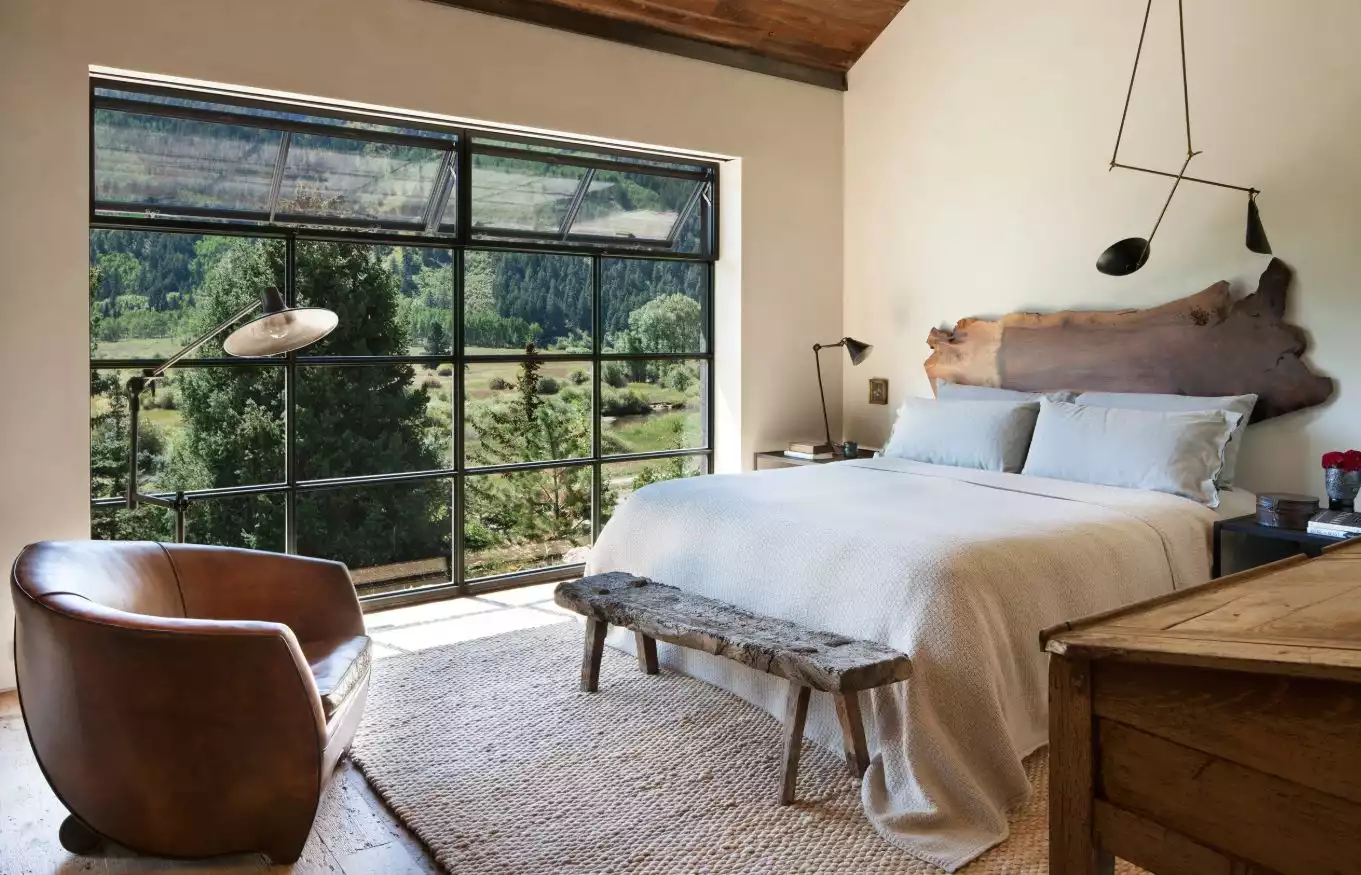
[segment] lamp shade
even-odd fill
[[[1121,240],[1107,248],[1099,257],[1096,265],[1099,272],[1114,276],[1123,276],[1135,272],[1147,262],[1151,248],[1151,242],[1144,238],[1133,237]]]
[[[232,356],[253,357],[284,354],[311,345],[328,335],[338,325],[338,316],[332,311],[322,308],[286,308],[276,288],[265,289],[263,314],[235,330],[226,339],[223,345],[226,352]]]
[[[849,337],[844,337],[843,341],[853,367],[861,364],[869,355],[873,348],[872,345],[864,343]]]
[[[1259,210],[1255,201],[1255,195],[1250,195],[1247,213],[1246,240],[1246,246],[1250,251],[1260,254],[1273,254],[1261,220]]]

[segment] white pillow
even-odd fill
[[[1039,409],[1039,402],[979,401],[940,401],[924,398],[908,397],[900,407],[884,455],[929,463],[1015,473],[1021,470]]]
[[[985,386],[952,383],[942,378],[936,381],[936,395],[939,400],[999,400],[1015,402],[1037,402],[1045,397],[1059,401],[1072,401],[1076,393],[1066,390],[1046,392],[1030,392]]]
[[[1219,504],[1215,478],[1223,466],[1224,449],[1242,417],[1239,413],[1218,410],[1178,412],[1110,408],[1044,400],[1022,474],[1081,482],[1166,492],[1188,498],[1213,508]]]
[[[1215,481],[1220,488],[1230,488],[1234,481],[1237,457],[1241,449],[1249,420],[1258,397],[1254,394],[1212,397],[1169,394],[1084,392],[1077,396],[1076,403],[1096,407],[1185,412],[1194,411],[1222,410],[1239,414],[1241,418],[1225,450],[1223,468]]]

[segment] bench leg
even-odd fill
[[[659,674],[656,640],[640,631],[635,631],[636,648],[640,669],[647,674],[654,675]]]
[[[586,631],[581,672],[581,692],[597,692],[600,668],[608,625],[604,622],[591,617],[586,617]]]
[[[796,797],[796,782],[807,712],[811,690],[805,686],[790,682],[787,697],[785,717],[785,746],[781,774],[780,805],[786,805],[793,803]]]
[[[854,777],[863,778],[869,764],[869,757],[861,711],[857,692],[839,694],[834,694],[835,705],[843,736],[843,741],[847,766]]]

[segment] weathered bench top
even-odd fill
[[[655,639],[711,653],[820,691],[843,693],[869,689],[910,678],[911,664],[907,655],[881,644],[809,629],[790,622],[755,614],[725,603],[624,572],[611,572],[559,584],[554,595],[557,604],[604,623],[629,628]]]

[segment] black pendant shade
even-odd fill
[[[1162,176],[1176,179],[1171,192],[1149,238],[1126,238],[1108,247],[1098,258],[1096,265],[1099,272],[1114,276],[1123,276],[1135,272],[1146,263],[1151,251],[1151,241],[1179,184],[1183,181],[1244,192],[1249,195],[1245,243],[1250,251],[1261,254],[1272,254],[1255,199],[1258,191],[1253,188],[1185,176],[1186,163],[1179,174],[1120,163],[1118,155],[1136,79],[1153,0],[1148,0],[1123,112],[1110,167]],[[1192,145],[1189,91],[1186,72],[1187,68],[1183,0],[1178,0],[1178,25],[1180,36],[1181,70],[1187,151],[1186,164],[1197,154]]]
[[[1134,272],[1145,264],[1151,251],[1151,242],[1144,238],[1132,237],[1121,240],[1104,250],[1097,261],[1098,272],[1113,276],[1123,276]]]
[[[852,365],[859,365],[866,359],[872,350],[872,345],[861,342],[849,337],[844,337],[843,341],[848,353]]]
[[[1271,255],[1272,251],[1260,217],[1260,213],[1255,201],[1255,195],[1250,195],[1247,213],[1246,246],[1250,251],[1258,254]]]

